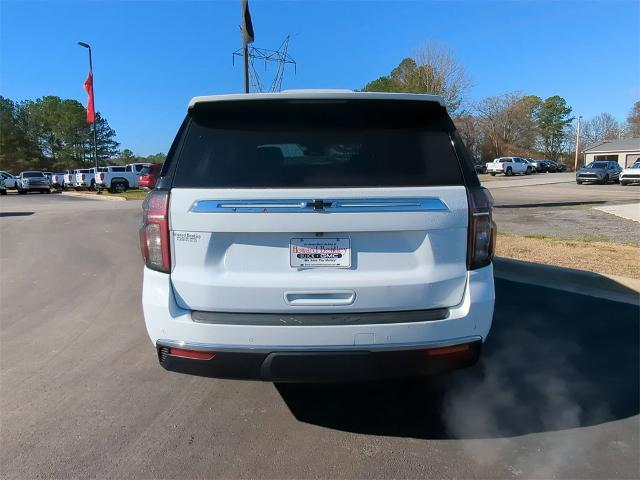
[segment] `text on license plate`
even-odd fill
[[[313,238],[292,238],[290,241],[290,267],[332,267],[347,268],[351,266],[351,259],[350,238],[334,238],[317,237]]]

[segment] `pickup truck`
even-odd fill
[[[51,187],[57,190],[61,190],[64,188],[65,180],[65,173],[63,172],[59,172],[55,173],[52,173],[50,180]]]
[[[70,169],[65,171],[64,176],[63,187],[66,189],[75,187],[75,180],[76,170],[74,169]]]
[[[23,171],[17,178],[17,189],[19,194],[26,194],[31,191],[38,191],[41,193],[50,193],[50,182],[42,171]]]
[[[499,173],[504,173],[505,176],[510,176],[516,174],[523,174],[527,175],[530,173],[531,167],[522,157],[501,157],[493,160],[493,161],[486,164],[487,170],[490,175],[494,176]]]
[[[120,193],[125,191],[130,188],[138,188],[138,175],[132,165],[127,165],[125,166],[112,166],[99,168],[96,176],[96,180],[95,184],[98,191],[105,189],[112,193]]]
[[[74,186],[76,190],[89,189],[95,189],[95,168],[90,169],[82,169],[76,170],[75,178],[75,182]]]

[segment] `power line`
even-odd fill
[[[281,89],[286,65],[293,65],[294,69],[294,73],[297,73],[297,65],[295,60],[289,55],[288,49],[290,37],[288,35],[277,50],[272,50],[251,46],[246,49],[240,48],[232,53],[232,60],[235,65],[235,57],[243,58],[245,50],[248,54],[250,83],[254,91],[259,92],[264,92],[263,82],[259,73],[256,67],[256,63],[260,62],[264,62],[264,71],[268,73],[268,66],[272,63],[276,63],[276,73],[269,87],[269,92],[279,92]]]

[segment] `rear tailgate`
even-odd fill
[[[466,190],[448,131],[444,109],[420,105],[328,105],[324,104],[292,105],[281,102],[269,111],[252,111],[250,116],[237,122],[228,110],[222,119],[209,110],[194,115],[178,164],[170,199],[170,222],[173,266],[171,280],[179,305],[193,310],[238,312],[326,312],[414,310],[450,307],[462,301],[466,280],[468,205]]]

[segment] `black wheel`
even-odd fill
[[[602,181],[602,185],[603,184],[605,185],[609,183],[609,179],[610,180],[608,175],[606,175]]]
[[[579,185],[580,185],[584,182],[581,181],[578,181],[577,179],[576,183]]]
[[[7,195],[7,190],[5,189],[1,189],[0,191],[0,195],[4,196]]]
[[[113,187],[114,192],[117,193],[122,193],[126,191],[127,190],[127,186],[126,184],[122,182],[117,182]]]
[[[525,175],[530,175],[532,172],[531,167],[527,167],[526,172],[525,170]]]
[[[51,192],[51,190],[49,189],[47,190],[45,190],[46,195],[47,194],[50,194]]]
[[[508,167],[505,173],[506,176],[510,176],[513,175],[513,172],[511,167]]]
[[[496,173],[490,173],[491,176],[496,176]]]
[[[22,195],[26,195],[27,194],[27,190],[20,190],[19,188],[18,193],[18,194]]]

